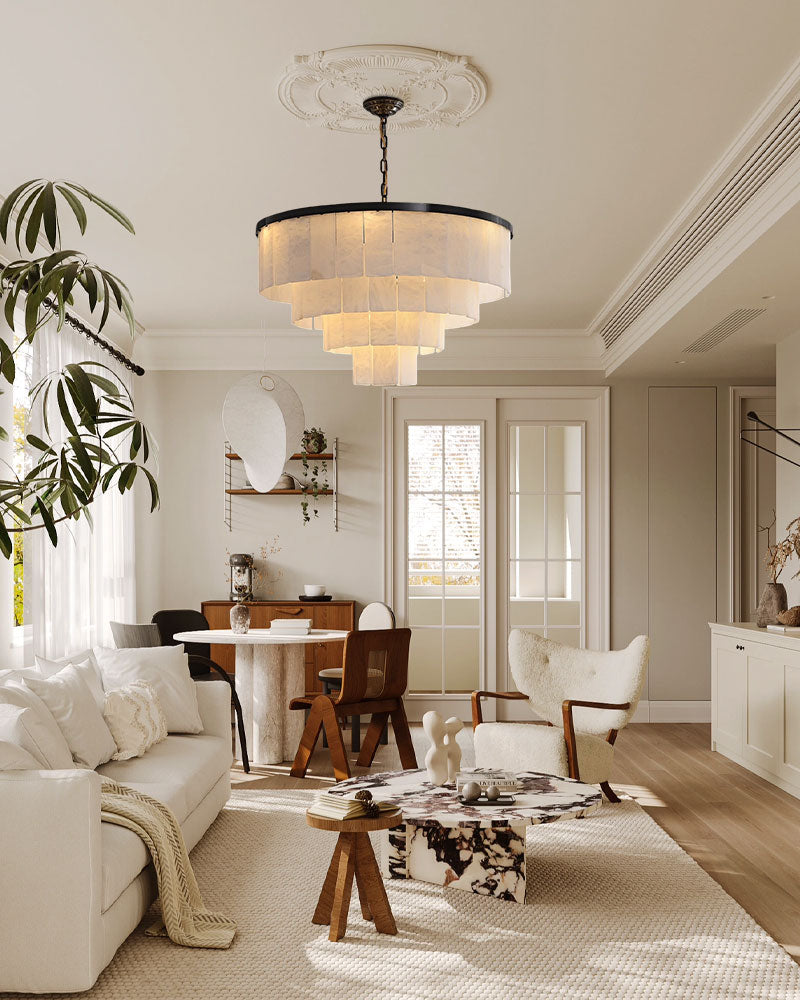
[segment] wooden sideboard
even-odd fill
[[[333,601],[326,602],[278,601],[253,601],[248,603],[251,615],[251,628],[267,628],[273,619],[306,617],[312,619],[312,628],[320,629],[352,631],[355,626],[355,601]],[[305,645],[306,692],[321,691],[322,686],[318,679],[320,669],[342,666],[343,642],[330,642]],[[235,602],[222,600],[210,600],[202,603],[201,610],[209,622],[211,629],[230,629],[230,610]],[[235,646],[211,644],[211,658],[230,673],[235,673]]]
[[[722,624],[710,623],[712,660],[712,748],[739,764],[800,798],[800,639],[797,634],[773,632],[748,623]]]

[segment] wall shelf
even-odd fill
[[[291,489],[278,489],[262,492],[249,487],[233,487],[233,462],[241,462],[241,457],[230,449],[230,444],[226,442],[225,459],[225,523],[229,531],[232,531],[232,496],[304,496],[313,499],[311,491],[305,491],[299,488]],[[338,439],[334,438],[332,451],[305,455],[301,452],[293,453],[287,461],[301,461],[305,458],[309,464],[324,462],[331,462],[332,488],[318,491],[317,496],[331,496],[333,500],[333,529],[338,532]]]

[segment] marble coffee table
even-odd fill
[[[526,827],[560,820],[588,816],[601,806],[601,793],[594,787],[574,780],[533,772],[519,772],[516,776],[520,784],[514,804],[506,806],[469,806],[460,802],[454,786],[435,786],[428,783],[425,768],[360,776],[341,782],[329,789],[329,793],[350,795],[368,787],[376,799],[395,803],[402,812],[404,824],[388,830],[388,849],[384,875],[394,879],[415,879],[510,901],[524,902],[526,885]]]

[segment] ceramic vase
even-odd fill
[[[756,626],[763,628],[771,624],[778,624],[778,614],[787,610],[788,604],[786,588],[780,583],[768,582],[765,586],[756,613]]]
[[[240,634],[244,634],[248,632],[250,624],[250,608],[244,603],[237,603],[230,609],[230,618],[231,628],[234,633]]]

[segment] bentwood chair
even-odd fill
[[[624,650],[601,652],[574,648],[542,637],[532,631],[517,629],[510,632],[508,649],[510,669],[518,691],[512,692],[473,691],[472,700],[475,759],[477,767],[536,771],[580,780],[589,784],[599,784],[609,801],[620,801],[609,783],[617,734],[631,719],[639,699],[649,659],[649,639],[643,635],[636,637]],[[522,725],[515,723],[482,721],[481,699],[487,697],[511,700],[527,700],[533,711],[545,721],[545,725]]]
[[[357,714],[372,714],[357,762],[358,766],[371,767],[386,721],[391,720],[403,769],[417,768],[417,764],[402,698],[407,686],[409,648],[411,629],[350,631],[345,640],[341,689],[335,694],[312,694],[291,700],[289,707],[293,710],[310,710],[291,771],[293,777],[304,777],[321,730],[326,732],[336,781],[344,780],[352,775],[342,737],[340,719]]]
[[[373,602],[365,606],[358,619],[357,628],[363,630],[394,629],[396,625],[395,615],[389,606],[381,602]],[[328,694],[341,689],[342,667],[330,667],[319,671],[318,676],[323,685],[323,693]],[[360,752],[361,736],[360,716],[355,715],[350,718],[352,751],[356,753]],[[388,744],[388,723],[381,735],[380,741],[383,745]],[[327,738],[323,730],[323,746],[327,747]]]
[[[184,643],[190,672],[195,681],[212,680],[216,674],[222,677],[231,687],[231,697],[236,717],[243,768],[249,774],[250,768],[241,705],[236,691],[234,678],[210,657],[210,643]],[[158,629],[161,645],[174,645],[178,644],[174,637],[177,632],[206,630],[210,629],[209,622],[202,613],[193,609],[158,610],[152,617],[153,627]]]

